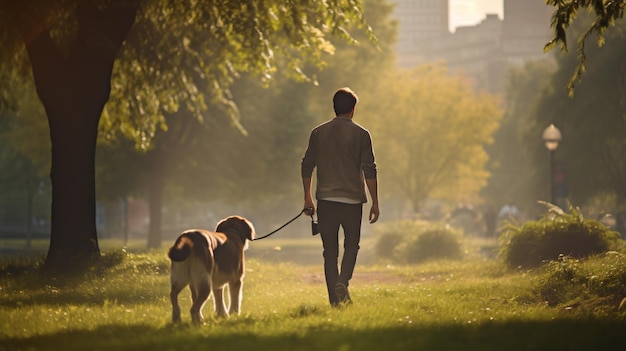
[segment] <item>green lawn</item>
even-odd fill
[[[174,327],[170,322],[169,284],[169,263],[164,250],[148,252],[107,249],[101,267],[84,277],[69,279],[42,276],[34,270],[21,268],[29,259],[5,258],[0,281],[0,350],[255,350],[584,350],[621,349],[626,342],[626,314],[615,307],[587,308],[583,304],[548,306],[538,299],[533,287],[541,273],[537,271],[510,271],[494,259],[481,254],[493,250],[493,242],[475,242],[467,245],[466,257],[459,261],[440,261],[411,266],[399,266],[378,262],[371,255],[371,242],[364,240],[363,255],[351,284],[351,292],[354,304],[341,309],[330,308],[326,300],[318,238],[269,240],[252,243],[248,256],[242,315],[226,319],[212,318],[210,301],[204,309],[206,323],[198,328],[191,325],[188,311],[190,300],[188,289],[180,295],[183,313],[183,325]]]

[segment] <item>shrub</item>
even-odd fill
[[[422,262],[426,260],[443,258],[456,259],[461,257],[460,235],[454,230],[446,227],[409,221],[399,221],[385,226],[378,234],[378,241],[376,242],[375,251],[379,257],[391,260],[400,263],[413,263]]]
[[[412,221],[399,221],[381,226],[376,234],[378,238],[375,248],[376,253],[380,258],[392,259],[397,256],[399,249],[408,238],[415,238],[421,229],[417,223]]]
[[[561,255],[570,256],[576,258],[584,257],[616,249],[621,241],[619,233],[610,230],[596,220],[584,219],[579,209],[570,207],[570,213],[566,213],[554,205],[544,203],[548,208],[548,213],[539,220],[528,222],[520,227],[510,224],[505,225],[501,239],[501,249],[500,253],[506,263],[512,267],[531,267],[536,266],[546,261],[555,260]]]
[[[461,257],[461,250],[458,235],[451,230],[446,228],[433,228],[423,232],[414,240],[409,243],[406,247],[404,256],[409,263],[415,263],[433,259],[445,258],[452,259],[457,259]]]

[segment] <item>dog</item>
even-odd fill
[[[202,308],[212,292],[214,303],[214,310],[219,317],[226,317],[233,314],[239,314],[242,300],[242,289],[245,270],[244,250],[248,248],[248,242],[254,239],[256,235],[254,227],[247,219],[239,216],[231,216],[220,221],[214,232],[202,229],[193,229],[184,231],[177,239],[167,253],[171,261],[171,287],[170,298],[172,306],[172,321],[176,324],[181,323],[181,314],[178,299],[179,294],[188,284],[191,291],[192,305],[190,310],[192,321],[195,325],[203,322]],[[228,285],[230,304],[227,313],[223,294],[225,285]]]

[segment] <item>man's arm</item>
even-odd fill
[[[309,138],[308,145],[301,163],[301,174],[304,193],[304,209],[312,209],[310,210],[305,210],[305,214],[311,216],[315,214],[315,205],[311,193],[311,185],[313,170],[316,165],[316,161],[317,157],[316,152],[317,149],[315,143],[314,133],[312,131]]]
[[[304,204],[305,214],[311,216],[315,214],[315,205],[312,198],[311,191],[311,178],[309,177],[303,177],[302,179],[304,194]]]
[[[370,223],[374,223],[378,220],[380,212],[379,213],[378,190],[377,178],[366,179],[366,184],[371,197],[372,203],[369,216]]]

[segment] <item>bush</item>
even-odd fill
[[[526,223],[520,227],[509,224],[505,226],[501,238],[501,249],[500,253],[506,263],[512,267],[531,267],[539,265],[545,261],[556,260],[561,255],[577,258],[585,257],[616,249],[621,241],[619,233],[610,230],[596,220],[584,219],[579,209],[570,207],[570,213],[566,213],[556,206],[545,203],[548,208],[548,213],[539,220]]]
[[[449,229],[443,228],[436,228],[427,230],[422,233],[414,240],[407,245],[405,251],[405,257],[409,263],[415,263],[425,261],[431,259],[438,259],[442,258],[457,259],[461,257],[461,250],[458,235]]]
[[[460,235],[455,231],[449,227],[437,226],[431,224],[426,225],[408,221],[403,221],[387,225],[379,235],[379,238],[376,244],[376,252],[379,257],[391,260],[400,263],[417,263],[432,259],[457,259],[461,257]]]
[[[422,230],[418,224],[412,221],[401,221],[383,225],[381,230],[377,233],[378,239],[376,243],[375,250],[376,253],[380,258],[393,259],[397,256],[399,247],[409,238],[415,238],[418,234],[420,230]]]

